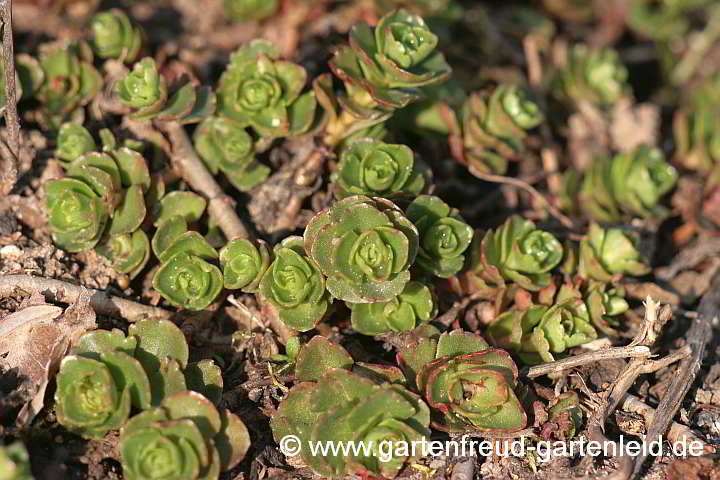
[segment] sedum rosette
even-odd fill
[[[16,100],[17,102],[30,97],[38,90],[43,83],[44,77],[44,72],[39,62],[34,58],[26,54],[17,54],[15,57],[15,80]],[[4,66],[0,65],[0,113],[4,108],[6,103],[5,90],[5,77]]]
[[[353,303],[370,303],[390,300],[401,293],[410,278],[409,268],[415,260],[418,248],[418,231],[397,206],[387,199],[352,196],[339,201],[311,219],[304,233],[305,250],[327,278],[326,288],[334,298]]]
[[[416,330],[405,344],[398,349],[398,362],[432,409],[432,427],[449,432],[466,432],[477,431],[512,432],[525,428],[527,421],[527,416],[514,391],[517,381],[518,369],[506,351],[489,348],[487,342],[480,336],[458,330],[440,335],[435,327],[425,326]]]
[[[211,117],[202,122],[197,128],[194,134],[194,145],[198,153],[212,173],[222,172],[235,187],[242,191],[247,191],[264,181],[270,173],[269,167],[256,163],[255,158],[254,142],[252,138],[241,124],[223,117]]]
[[[244,125],[250,125],[260,136],[277,137],[299,135],[309,130],[314,118],[316,106],[315,95],[311,92],[300,95],[306,81],[306,71],[299,65],[279,59],[278,50],[273,44],[265,40],[256,39],[231,54],[230,63],[220,79],[217,89],[219,114],[230,118]]]
[[[224,409],[220,411],[205,397],[195,392],[185,390],[174,393],[166,397],[160,406],[143,412],[133,417],[121,430],[119,448],[122,460],[124,478],[131,480],[158,479],[217,480],[221,472],[231,469],[245,457],[250,445],[249,433],[240,418]]]
[[[459,272],[462,268],[465,261],[464,253],[471,244],[473,236],[473,230],[462,218],[457,210],[451,208],[438,197],[427,195],[421,195],[411,202],[406,211],[407,218],[417,227],[420,236],[418,253],[415,264],[428,273],[443,278],[447,278]]]
[[[673,117],[673,132],[675,147],[674,162],[688,169],[706,173],[712,170],[720,161],[720,118],[717,107],[699,107],[689,111],[684,109],[678,110]]]
[[[215,94],[207,87],[196,88],[192,82],[185,76],[180,77],[174,84],[170,85],[164,76],[159,72],[154,60],[148,56],[134,63],[131,71],[112,86],[114,93],[120,102],[132,110],[130,117],[137,120],[178,121],[182,123],[192,123],[197,122],[211,115],[215,109]]]
[[[59,160],[69,163],[86,154],[95,151],[97,148],[95,141],[89,131],[83,125],[76,123],[65,123],[60,128],[58,134],[55,155]]]
[[[294,374],[298,382],[280,404],[271,421],[273,436],[278,443],[287,435],[295,435],[300,439],[300,458],[316,473],[325,477],[340,477],[346,474],[394,478],[402,468],[416,460],[423,453],[402,452],[392,449],[386,457],[378,446],[392,442],[419,442],[431,435],[428,426],[430,417],[428,408],[420,398],[397,383],[403,380],[403,374],[395,367],[355,363],[345,349],[317,335],[299,351]],[[341,452],[322,456],[311,454],[309,446],[310,442],[371,442],[375,447],[358,455],[345,455]]]
[[[162,264],[153,277],[153,288],[172,304],[193,310],[202,310],[212,303],[223,288],[223,276],[219,268],[208,261],[218,259],[218,253],[203,236],[197,232],[188,230],[188,223],[198,220],[204,211],[206,204],[204,198],[190,192],[172,192],[161,199],[156,221],[158,228],[152,240],[152,249]]]
[[[638,249],[636,236],[616,228],[604,229],[595,223],[591,223],[587,237],[580,241],[578,259],[577,274],[583,278],[606,282],[617,280],[624,274],[636,276],[641,276],[650,272],[650,268]]]
[[[127,62],[133,62],[137,57],[141,48],[143,35],[141,29],[133,23],[123,11],[118,9],[112,9],[94,15],[90,21],[91,38],[90,43],[96,55],[101,58],[107,58],[122,59]]]
[[[484,236],[476,236],[472,247],[470,269],[465,274],[471,290],[492,293],[510,283],[531,291],[536,291],[549,285],[551,277],[550,271],[559,264],[563,257],[563,248],[559,241],[550,233],[537,229],[533,223],[518,216],[513,216],[497,229],[486,232]]]
[[[377,335],[390,332],[399,332],[412,330],[421,324],[433,319],[437,311],[437,306],[431,289],[426,285],[417,281],[410,281],[406,285],[402,293],[394,298],[386,302],[362,303],[347,303],[351,311],[351,322],[354,330],[365,335]]]
[[[518,159],[525,149],[523,141],[529,131],[544,122],[544,116],[539,107],[529,96],[528,91],[519,85],[501,84],[488,93],[478,92],[471,94],[463,106],[461,112],[461,140],[452,145],[454,156],[471,170],[483,173],[506,174],[509,160]]]
[[[272,252],[266,243],[261,240],[253,241],[237,238],[230,241],[226,246],[221,249],[219,256],[223,271],[225,289],[241,289],[245,292],[252,293],[257,291],[262,277],[269,267],[272,260]]]
[[[567,284],[560,287],[552,305],[535,305],[505,312],[498,316],[487,329],[487,336],[493,345],[514,351],[525,363],[532,364],[555,361],[555,356],[565,353],[569,349],[589,342],[597,338],[597,333],[593,325],[593,313],[577,288]],[[611,311],[607,315],[623,312]]]
[[[302,237],[290,236],[274,247],[274,259],[262,276],[259,286],[259,293],[271,304],[277,315],[287,326],[296,330],[305,331],[312,329],[324,316],[332,300],[325,290],[325,278],[318,267],[315,261],[306,255]]]
[[[92,64],[93,58],[92,51],[86,43],[80,42],[60,42],[41,45],[38,60],[43,73],[43,82],[35,94],[43,108],[43,121],[55,128],[59,127],[63,120],[69,117],[78,115],[82,118],[80,108],[88,103],[98,93],[102,86],[102,78]]]
[[[387,14],[380,19],[376,27],[372,28],[363,23],[357,24],[350,31],[350,45],[337,48],[330,62],[331,69],[345,84],[347,94],[343,106],[358,116],[365,117],[366,110],[378,107],[391,110],[403,107],[420,97],[419,87],[441,82],[447,79],[451,71],[443,56],[437,49],[438,37],[432,33],[422,18],[402,9]]]
[[[405,145],[389,144],[370,138],[361,138],[349,144],[341,153],[337,172],[333,175],[334,191],[335,196],[340,199],[355,195],[364,195],[384,197],[390,197],[402,194],[418,194],[425,188],[425,178],[416,165],[413,151]]]
[[[623,213],[643,218],[660,217],[667,214],[667,209],[660,204],[662,197],[674,187],[678,177],[676,169],[666,162],[663,154],[659,149],[642,145],[627,153],[620,153],[609,159],[598,159],[585,174],[579,189],[580,207],[594,220],[607,222],[620,220]]]
[[[149,172],[144,159],[140,154],[124,147],[109,153],[90,152],[78,158],[66,166],[66,177],[48,182],[45,188],[46,203],[49,226],[55,243],[68,251],[79,251],[95,247],[104,234],[108,236],[130,234],[139,228],[146,215],[144,192],[149,184]]]
[[[630,94],[630,87],[628,83],[628,71],[621,61],[617,51],[606,48],[594,49],[579,43],[572,48],[566,65],[559,73],[557,81],[560,95],[575,102],[580,102],[584,101],[601,106],[610,106],[621,98]]]

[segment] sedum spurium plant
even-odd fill
[[[262,275],[259,285],[259,294],[270,303],[275,315],[289,327],[299,331],[306,331],[315,327],[325,315],[332,300],[326,289],[326,280],[316,262],[306,254],[302,237],[292,236],[285,239],[273,249],[274,259]]]
[[[597,339],[597,333],[593,325],[593,316],[616,315],[624,311],[603,310],[598,312],[590,309],[604,306],[587,303],[579,289],[569,284],[564,284],[560,288],[556,296],[545,304],[533,305],[528,307],[509,310],[497,317],[488,328],[487,335],[493,345],[513,351],[524,363],[533,364],[554,361],[556,356],[563,354],[569,349]],[[622,307],[617,302],[614,307]],[[623,303],[626,311],[628,303]]]
[[[178,80],[177,84],[169,85],[167,79],[159,72],[155,62],[152,58],[146,57],[134,63],[131,71],[113,85],[113,90],[120,102],[132,110],[131,117],[137,120],[179,121],[183,123],[192,123],[197,122],[211,115],[215,109],[215,94],[207,87],[197,87],[188,79],[183,77]]]
[[[192,391],[182,390],[166,396],[160,405],[136,415],[125,424],[120,433],[119,448],[122,460],[124,478],[132,480],[170,478],[188,480],[216,480],[221,472],[231,469],[245,457],[250,445],[249,432],[239,417],[224,409],[220,411],[204,396]]]
[[[526,290],[537,291],[550,285],[551,270],[559,264],[563,257],[563,246],[551,233],[537,229],[532,221],[526,220],[518,216],[512,216],[496,229],[487,231],[484,236],[476,235],[472,248],[470,267],[465,276],[470,290],[493,293],[509,284],[514,284]]]
[[[64,123],[59,129],[55,154],[56,158],[63,162],[69,163],[86,154],[97,150],[97,145],[91,134],[82,124],[76,123]]]
[[[517,380],[518,370],[508,353],[502,350],[491,349],[482,337],[459,330],[441,334],[433,326],[420,326],[398,350],[397,359],[409,380],[425,398],[432,410],[432,427],[449,432],[463,432],[480,431],[511,432],[525,428],[527,421],[527,416],[514,391]]]
[[[720,163],[720,118],[718,114],[719,106],[710,107],[677,110],[673,118],[673,130],[675,145],[674,163],[689,169],[707,173]]]
[[[96,55],[101,58],[123,59],[126,63],[133,62],[137,57],[142,46],[143,38],[142,30],[132,22],[122,10],[112,9],[95,14],[90,21],[91,38],[90,43]]]
[[[0,446],[0,480],[34,480],[30,468],[30,459],[26,448],[19,440],[8,445]]]
[[[625,232],[621,229],[613,228],[604,229],[595,223],[591,223],[587,236],[580,241],[578,258],[577,273],[580,277],[605,282],[617,281],[623,275],[641,276],[650,272],[650,268],[638,249],[638,240],[631,232]]]
[[[278,0],[224,0],[223,3],[225,15],[232,20],[237,21],[262,20],[273,15],[278,10]]]
[[[390,300],[401,293],[410,279],[409,269],[416,257],[419,239],[417,229],[396,205],[390,201],[379,197],[372,198],[358,195],[344,198],[313,217],[307,226],[304,235],[305,250],[327,278],[326,286],[330,294],[337,299],[353,303],[369,303]]]
[[[582,44],[577,44],[571,49],[565,67],[558,72],[556,92],[559,96],[577,102],[587,102],[603,107],[610,106],[623,97],[632,94],[628,81],[628,70],[622,63],[616,50],[605,48],[592,48]]]
[[[80,40],[70,42],[59,42],[42,45],[39,50],[38,60],[43,73],[43,82],[35,93],[35,97],[42,106],[42,121],[52,128],[58,128],[63,121],[68,118],[84,118],[81,107],[87,104],[100,90],[102,86],[102,77],[92,65],[93,55],[89,46]]]
[[[203,121],[197,128],[194,135],[194,145],[198,153],[213,174],[222,172],[227,178],[238,190],[246,191],[263,182],[268,176],[270,172],[269,168],[256,162],[255,158],[254,141],[243,125],[227,118],[219,117],[212,117]]]
[[[162,264],[153,277],[153,288],[172,304],[193,310],[202,310],[212,303],[222,290],[224,282],[222,273],[218,267],[208,261],[218,259],[218,253],[202,235],[195,231],[188,230],[188,223],[198,221],[205,210],[206,202],[202,197],[191,192],[176,191],[168,194],[160,200],[155,222],[157,229],[152,240],[152,249]]]
[[[224,287],[230,289],[240,289],[244,292],[251,293],[257,292],[262,278],[273,260],[273,252],[263,240],[252,241],[241,238],[232,240],[220,250],[219,257],[223,269]]]
[[[465,260],[464,254],[472,242],[473,230],[462,218],[457,210],[450,207],[437,196],[422,195],[415,198],[406,209],[407,218],[417,227],[419,234],[419,246],[415,264],[426,273],[443,278],[447,278],[459,272],[463,267]]]
[[[455,157],[473,171],[484,173],[506,174],[509,160],[518,159],[525,149],[523,141],[528,131],[540,125],[544,120],[544,116],[539,107],[530,97],[528,92],[524,87],[510,84],[500,84],[490,92],[478,92],[471,94],[461,109],[461,138],[450,143]]]
[[[446,81],[451,71],[442,54],[437,50],[438,38],[428,27],[422,18],[403,10],[397,10],[384,15],[373,28],[362,22],[351,28],[349,45],[343,45],[335,51],[330,63],[331,70],[344,83],[345,93],[336,97],[332,92],[331,80],[327,77],[319,77],[314,84],[319,99],[329,115],[329,123],[326,129],[328,143],[333,144],[350,134],[374,124],[387,120],[395,109],[402,108],[422,97],[420,87]]]
[[[117,235],[128,235],[138,230],[146,215],[144,192],[149,188],[150,176],[146,163],[141,154],[123,147],[109,153],[93,152],[80,156],[67,165],[64,178],[48,182],[45,187],[46,204],[50,228],[55,244],[70,251],[79,251],[95,247],[105,234],[107,239]],[[138,262],[131,262],[130,271],[138,267]],[[127,261],[122,255],[118,265]],[[148,255],[144,253],[140,256],[144,258]]]
[[[291,62],[280,60],[277,48],[266,40],[256,39],[235,51],[230,58],[230,62],[220,79],[217,87],[218,113],[244,125],[249,125],[262,137],[282,137],[299,135],[308,131],[313,123],[317,103],[313,92],[301,93],[306,81],[307,74],[304,68]]]
[[[57,417],[59,422],[68,429],[87,438],[101,438],[110,430],[122,427],[128,419],[132,410],[138,411],[161,405],[170,395],[190,388],[206,397],[218,401],[223,385],[221,371],[210,359],[188,364],[189,350],[183,332],[176,326],[167,320],[144,320],[130,326],[127,336],[120,330],[93,330],[82,335],[62,362],[57,377],[57,387],[55,395]]]
[[[422,172],[416,163],[413,151],[405,145],[391,144],[370,138],[361,138],[349,144],[341,153],[337,172],[333,174],[332,179],[334,186],[333,192],[337,198],[341,199],[354,195],[363,195],[383,197],[391,197],[403,194],[417,195],[426,187],[426,180]]]
[[[642,145],[629,152],[619,153],[612,157],[595,161],[582,179],[578,195],[581,207],[590,218],[603,222],[619,221],[626,214],[643,218],[660,217],[667,214],[667,209],[660,204],[662,197],[673,189],[678,177],[677,170],[666,161],[662,152],[656,148]]]
[[[421,324],[428,322],[434,318],[437,312],[437,305],[432,291],[429,286],[418,281],[411,280],[406,285],[402,293],[387,302],[361,303],[347,303],[351,311],[351,322],[354,330],[365,335],[377,335],[390,332],[399,332],[412,330]]]
[[[327,477],[339,477],[348,474],[394,478],[401,469],[418,458],[409,452],[400,457],[396,451],[390,452],[390,458],[380,458],[380,451],[374,448],[369,454],[347,455],[339,452],[323,456],[310,454],[309,441],[368,442],[378,445],[385,441],[410,443],[429,437],[430,412],[420,397],[409,391],[400,384],[404,379],[402,373],[395,367],[355,363],[346,350],[323,337],[315,336],[301,349],[296,358],[295,375],[298,382],[280,404],[271,421],[273,436],[278,442],[287,435],[296,435],[301,441],[300,457],[315,473]]]

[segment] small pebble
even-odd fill
[[[22,254],[22,250],[18,247],[14,245],[7,245],[1,248],[0,249],[0,256],[7,257],[17,257],[21,255]]]

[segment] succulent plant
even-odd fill
[[[0,480],[34,480],[30,468],[30,459],[26,448],[19,440],[6,446],[0,446]]]
[[[650,272],[650,268],[637,247],[637,239],[631,234],[616,228],[604,229],[595,223],[591,223],[588,234],[585,238],[580,241],[578,258],[577,273],[580,277],[605,282],[610,282],[618,279],[624,274],[636,276],[641,276]]]
[[[506,174],[509,160],[519,157],[525,151],[523,141],[528,131],[543,123],[544,116],[539,107],[529,96],[528,90],[520,86],[509,84],[501,84],[489,92],[478,92],[471,94],[463,106],[461,112],[462,139],[453,149],[454,156],[472,170],[484,173]]]
[[[220,250],[219,258],[222,265],[225,289],[240,289],[248,293],[253,293],[258,290],[261,280],[271,263],[273,255],[267,244],[260,239],[255,242],[245,239],[237,238],[232,240]]]
[[[417,457],[410,452],[400,457],[393,448],[389,456],[382,458],[377,447],[357,455],[343,455],[342,451],[323,456],[310,454],[309,441],[338,442],[361,441],[378,446],[385,442],[417,442],[429,437],[429,411],[422,399],[390,379],[402,380],[402,373],[395,367],[354,363],[352,357],[341,347],[320,336],[315,336],[303,347],[296,358],[295,375],[298,381],[281,403],[271,420],[272,435],[278,443],[287,435],[296,435],[300,440],[300,456],[317,475],[336,478],[351,473],[392,478],[405,466],[411,464]]]
[[[221,76],[217,89],[219,114],[251,127],[261,136],[278,137],[299,135],[309,130],[314,119],[316,106],[315,95],[311,92],[301,93],[306,81],[306,71],[299,65],[279,59],[278,49],[271,43],[264,40],[256,39],[235,51],[231,56],[229,65]]]
[[[40,47],[38,60],[43,73],[43,82],[36,91],[35,96],[43,106],[46,122],[56,129],[68,117],[73,116],[78,109],[86,104],[99,92],[103,83],[102,78],[92,64],[93,58],[92,51],[86,43],[80,42],[61,42],[46,44]]]
[[[527,308],[509,310],[495,318],[486,331],[487,336],[493,345],[514,351],[523,362],[533,364],[554,361],[556,356],[565,352],[569,349],[594,340],[597,336],[590,310],[580,291],[572,285],[563,284],[551,305],[532,305]]]
[[[483,237],[476,235],[471,252],[470,268],[466,274],[471,290],[493,292],[498,288],[503,288],[508,283],[513,283],[526,290],[536,291],[549,285],[551,276],[550,271],[561,262],[563,255],[563,248],[559,241],[550,233],[537,229],[533,223],[518,216],[512,216],[496,229],[487,231]]]
[[[122,103],[133,110],[130,116],[135,119],[140,120],[180,121],[182,123],[190,123],[197,122],[211,115],[215,109],[215,96],[211,89],[204,87],[196,88],[191,81],[184,77],[178,80],[177,84],[169,86],[164,76],[160,74],[154,60],[149,57],[145,57],[133,64],[133,69],[127,75],[116,82],[113,87],[114,93]]]
[[[122,10],[116,9],[96,13],[90,20],[91,39],[90,43],[96,55],[101,58],[112,58],[117,59],[121,58],[126,62],[133,62],[137,57],[142,46],[143,36],[141,29],[132,23],[128,16]]]
[[[89,131],[83,125],[76,123],[65,123],[60,128],[57,139],[57,146],[55,152],[55,156],[62,161],[69,163],[86,154],[95,151],[97,148],[95,141]]]
[[[674,162],[686,168],[705,173],[709,172],[712,168],[720,162],[720,119],[717,113],[717,108],[697,108],[689,111],[684,109],[678,110],[673,117],[673,131],[676,151],[674,157]]]
[[[276,312],[277,316],[289,327],[299,331],[306,331],[312,329],[324,316],[332,300],[325,290],[326,280],[314,260],[308,257],[304,250],[302,237],[290,236],[274,247],[274,259],[262,276],[259,286],[259,292],[264,299],[268,300]]]
[[[465,260],[464,252],[469,248],[473,238],[473,230],[462,218],[457,210],[451,208],[437,196],[421,195],[411,202],[406,209],[406,215],[419,231],[419,247],[415,264],[428,273],[443,278],[447,278],[459,272],[463,267]]]
[[[44,73],[38,61],[29,55],[23,54],[19,54],[15,56],[15,80],[16,102],[32,96],[43,83]],[[5,92],[5,83],[4,66],[0,66],[0,111],[4,108],[6,103]]]
[[[634,0],[629,3],[627,18],[627,25],[636,32],[655,41],[668,41],[685,36],[691,25],[690,19],[692,15],[691,10],[710,4],[710,0],[689,0],[685,1],[663,0],[658,1],[642,0]]]
[[[580,206],[593,220],[610,222],[619,220],[623,213],[645,218],[665,216],[667,210],[660,203],[661,198],[674,187],[678,176],[676,169],[666,162],[663,153],[657,148],[641,145],[631,151],[617,154],[612,158],[600,159],[594,162],[585,174],[579,189]]]
[[[337,49],[329,64],[333,71],[345,84],[348,98],[343,98],[343,106],[361,117],[367,116],[364,111],[378,107],[391,110],[403,107],[421,97],[417,87],[445,81],[452,72],[442,54],[436,50],[439,38],[430,31],[422,18],[403,10],[397,10],[387,14],[380,19],[376,27],[372,28],[363,23],[356,24],[350,31],[350,44]]]
[[[202,310],[212,303],[223,288],[223,276],[218,267],[207,261],[218,259],[218,253],[201,234],[194,231],[189,231],[187,223],[198,220],[205,209],[205,199],[190,192],[172,192],[161,199],[159,217],[156,221],[158,228],[152,240],[152,249],[162,264],[153,277],[153,288],[172,304],[193,310]],[[197,209],[194,201],[202,207]]]
[[[121,430],[119,444],[124,478],[131,480],[166,478],[189,480],[201,479],[216,480],[221,472],[231,469],[245,457],[250,445],[249,433],[240,418],[226,410],[218,411],[212,403],[203,396],[195,392],[184,390],[168,395],[159,406],[141,413],[130,419]]]
[[[224,0],[223,4],[225,13],[230,19],[237,21],[261,20],[271,16],[278,10],[278,0]]]
[[[109,236],[106,240],[100,243],[96,248],[101,255],[111,260],[113,268],[118,272],[128,274],[130,279],[135,278],[143,269],[146,265],[150,257],[150,243],[148,238],[144,231],[140,230],[135,230],[134,232],[117,234]]]
[[[344,148],[340,155],[340,160],[337,171],[332,178],[335,196],[340,199],[355,195],[363,195],[383,197],[391,197],[403,194],[411,194],[415,195],[421,192],[425,186],[425,178],[415,163],[413,150],[404,145],[390,144],[370,138],[361,138],[354,141]]]
[[[432,320],[437,312],[437,306],[431,289],[426,285],[420,282],[411,280],[406,285],[402,293],[394,298],[386,302],[362,303],[347,303],[351,311],[351,322],[354,330],[365,335],[377,335],[390,332],[411,331],[422,323]]]
[[[55,243],[68,251],[79,251],[95,247],[105,233],[109,236],[130,234],[136,231],[144,220],[146,212],[144,193],[149,186],[150,175],[145,160],[138,152],[123,147],[109,153],[91,152],[77,158],[67,165],[65,178],[48,182],[45,188],[46,203],[50,228]],[[129,253],[124,247],[117,251],[120,258],[117,265],[124,264],[124,257]],[[131,244],[143,246],[142,238],[138,237]],[[104,251],[108,254],[117,250],[117,245]],[[137,267],[137,262],[128,272]]]
[[[440,430],[452,432],[486,431],[509,432],[520,430],[526,426],[527,416],[514,391],[518,373],[517,368],[507,352],[490,348],[482,337],[459,330],[441,334],[433,326],[422,326],[415,331],[405,345],[398,349],[397,360],[410,381],[425,398],[432,410],[432,426]]]
[[[343,199],[313,217],[308,224],[304,233],[305,249],[327,278],[326,286],[331,295],[340,300],[353,303],[366,303],[388,301],[401,293],[410,279],[409,269],[415,259],[418,248],[418,230],[391,201],[381,198],[371,198],[358,195]]]
[[[151,386],[151,379],[162,384],[145,365],[149,362],[140,362],[136,356],[140,344],[153,346],[160,338],[174,346],[172,334],[179,335],[183,343],[184,337],[177,327],[166,321],[159,323],[163,336],[142,335],[145,325],[155,320],[144,320],[133,326],[135,331],[139,330],[142,334],[126,336],[121,330],[93,330],[82,335],[67,356],[62,360],[57,377],[57,387],[55,395],[57,419],[67,429],[89,438],[101,438],[109,431],[123,425],[128,418],[132,406],[138,409],[148,409],[155,399],[158,403],[161,398],[153,398],[153,391],[163,391]],[[145,357],[153,355],[145,351]]]
[[[256,163],[253,141],[252,137],[248,134],[243,125],[229,119],[221,117],[212,117],[203,121],[197,128],[194,135],[195,148],[210,170],[214,173],[223,172],[230,182],[239,190],[246,191],[263,182],[268,176],[270,172],[269,167]]]
[[[614,50],[606,48],[595,49],[579,43],[573,47],[569,55],[566,66],[559,72],[558,81],[558,89],[560,94],[576,102],[585,101],[601,106],[610,106],[622,97],[630,94],[630,87],[628,83],[628,72],[625,66],[621,63],[618,53]]]

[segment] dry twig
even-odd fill
[[[656,414],[652,422],[647,428],[647,437],[656,438],[667,430],[698,372],[708,344],[712,338],[712,324],[716,322],[720,313],[720,272],[714,278],[710,287],[700,302],[698,317],[693,320],[686,336],[686,344],[690,346],[692,353],[682,361],[673,377],[665,395],[656,409]],[[635,476],[640,472],[647,457],[642,451],[635,459],[634,467],[632,472]]]
[[[17,112],[13,37],[12,26],[12,0],[0,0],[0,18],[3,28],[2,42],[3,46],[3,59],[5,90],[5,104],[4,115],[9,137],[9,152],[5,151],[1,152],[2,156],[0,175],[0,195],[8,195],[17,180],[18,171],[17,160],[19,156],[20,144],[20,126]]]
[[[248,238],[250,234],[248,229],[236,213],[233,199],[223,191],[196,153],[182,125],[177,122],[167,122],[158,124],[168,135],[172,148],[172,160],[178,168],[184,180],[189,184],[191,188],[205,197],[208,201],[208,212],[222,230],[228,240],[236,238]]]
[[[53,301],[74,304],[84,291],[89,291],[91,295],[90,300],[90,305],[96,312],[101,314],[125,319],[132,322],[150,318],[161,319],[169,319],[173,313],[158,307],[149,306],[115,296],[111,296],[100,290],[90,289],[59,280],[20,274],[16,275],[8,275],[0,277],[0,297],[7,297],[21,293],[29,293],[38,292],[44,295],[48,301]]]
[[[476,177],[486,181],[508,185],[524,190],[542,203],[546,207],[548,212],[560,222],[564,226],[570,229],[574,229],[574,224],[570,218],[564,214],[554,206],[536,189],[528,183],[516,178],[480,172],[475,169],[470,168],[469,171]]]

